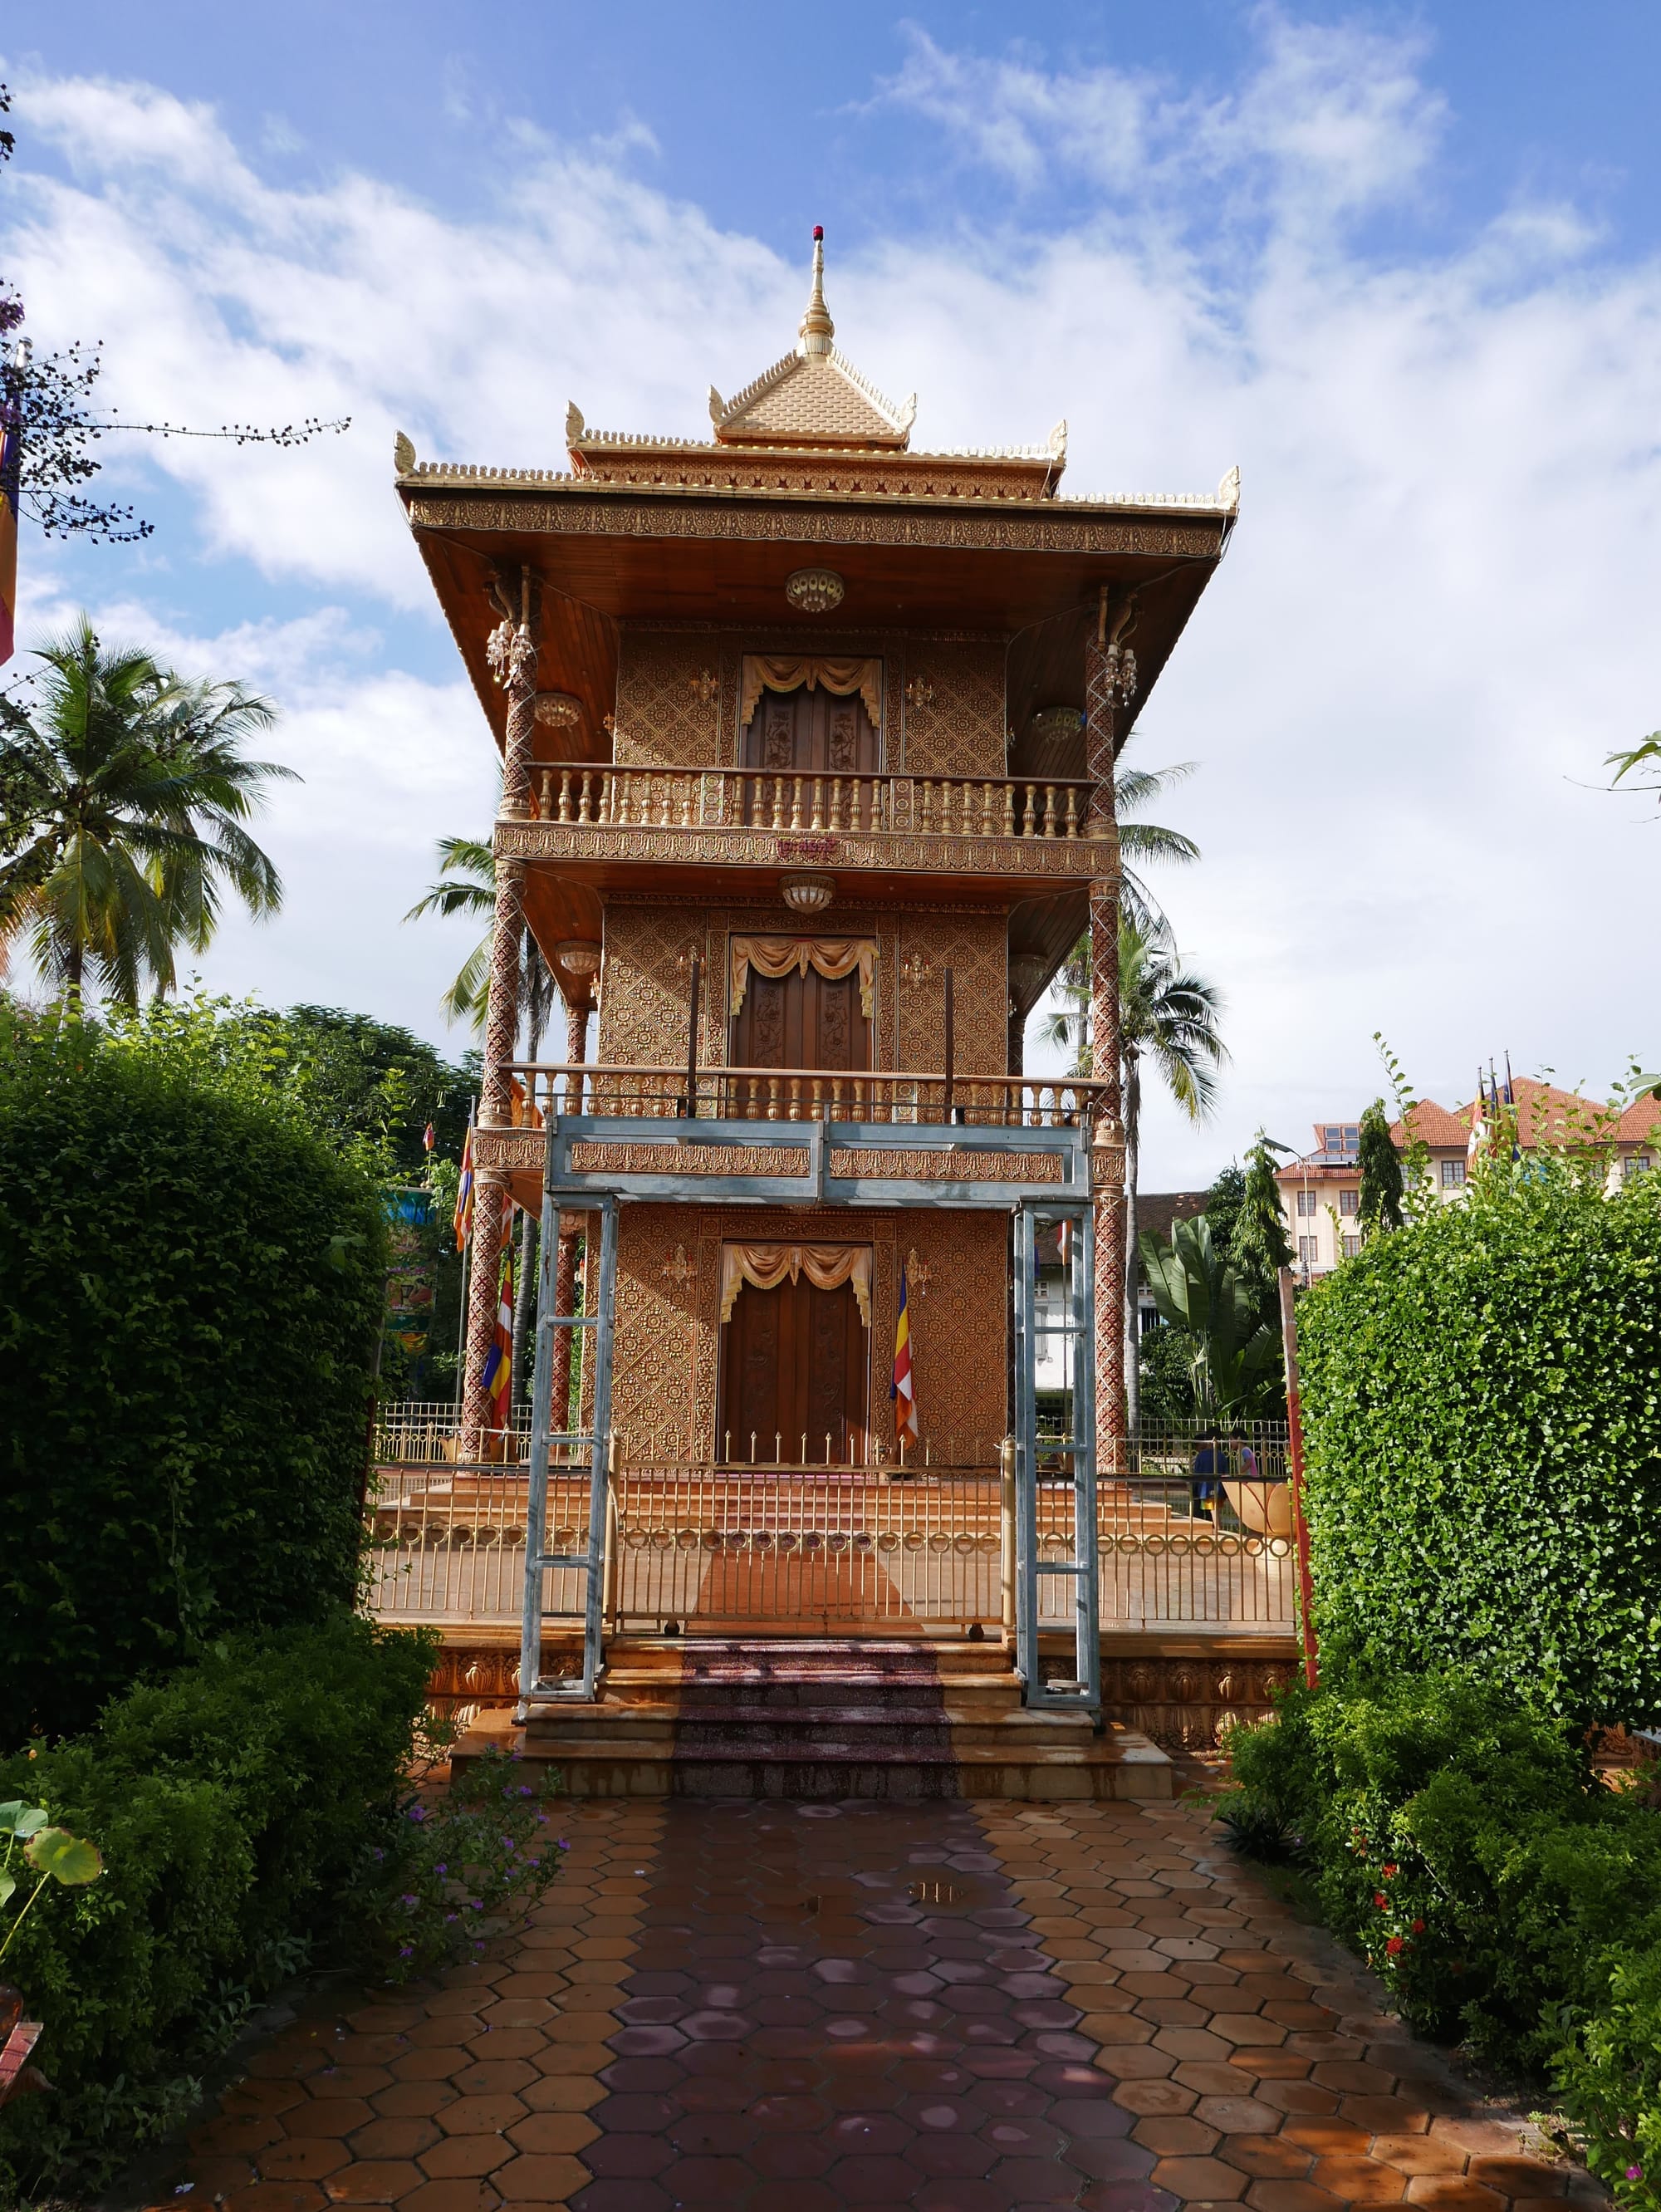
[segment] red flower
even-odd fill
[[[1373,1902],[1377,1909],[1385,1910],[1388,1909],[1388,1899],[1383,1893],[1374,1893]]]
[[[1416,1936],[1424,1932],[1426,1923],[1422,1918],[1415,1918],[1411,1924],[1411,1932]]]
[[[1383,1877],[1386,1879],[1392,1877],[1398,1872],[1398,1867],[1395,1863],[1385,1864],[1381,1869]]]
[[[1398,1936],[1393,1936],[1388,1940],[1385,1948],[1387,1956],[1394,1958],[1405,1948],[1405,1940]]]

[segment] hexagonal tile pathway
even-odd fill
[[[1089,2212],[1162,2212],[1183,2203],[1302,2212],[1400,2202],[1440,2212],[1555,2212],[1606,2201],[1584,2174],[1527,2154],[1521,2116],[1477,2107],[1467,2086],[1380,2008],[1376,1985],[1324,1936],[1300,1924],[1217,1844],[1202,1814],[1180,1804],[1010,1805],[671,1802],[572,1804],[566,1874],[522,1935],[434,1987],[316,2005],[263,2050],[191,2140],[189,2197],[239,2212],[325,2212],[331,2204],[394,2204],[420,2212],[570,2205],[575,2212],[836,2212],[844,2206],[964,2212],[1076,2205]]]

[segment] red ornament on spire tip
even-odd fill
[[[822,225],[815,224],[813,230],[813,237],[815,242],[822,241],[824,233]]]

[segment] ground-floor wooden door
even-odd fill
[[[870,1340],[850,1284],[823,1291],[803,1278],[765,1291],[747,1282],[739,1291],[730,1319],[722,1329],[721,1397],[718,1430],[724,1463],[864,1465],[866,1460]]]

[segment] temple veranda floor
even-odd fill
[[[1161,2212],[1180,2204],[1246,2204],[1257,2212],[1312,2212],[1399,2202],[1452,2212],[1607,2202],[1596,2183],[1539,2153],[1523,2112],[1491,2106],[1384,2009],[1377,1984],[1326,1936],[1302,1923],[1221,1844],[1202,1808],[1185,1802],[1047,1804],[573,1800],[564,1875],[518,1935],[499,1939],[487,1959],[420,1990],[318,1999],[252,2057],[157,2198],[254,2212],[323,2212],[330,2204],[397,2204],[409,2212],[486,2212],[517,2205],[621,2212],[724,2206],[746,2212],[838,2212],[842,2206],[971,2212],[1077,2204],[1088,2212]]]

